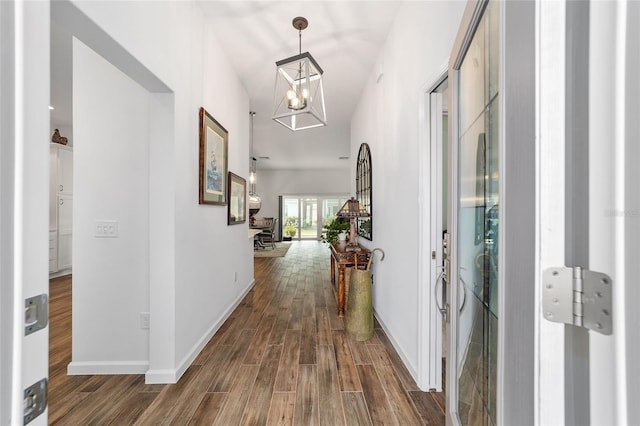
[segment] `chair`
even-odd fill
[[[254,235],[254,250],[262,249],[266,246],[262,243],[260,232],[261,233],[269,229],[274,219],[273,217],[254,217],[253,223],[252,223],[249,228],[258,230],[258,233]]]
[[[265,225],[265,229],[258,234],[259,241],[265,248],[268,243],[275,250],[275,231],[278,220],[277,218],[275,219],[270,219]]]

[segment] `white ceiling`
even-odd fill
[[[350,120],[367,79],[371,73],[401,1],[197,1],[208,18],[231,63],[246,89],[250,99],[250,108],[257,113],[254,119],[254,156],[258,158],[257,169],[331,169],[348,168],[352,159],[340,161],[339,157],[349,156]],[[305,16],[310,24],[302,33],[302,51],[309,51],[324,70],[324,85],[328,126],[293,132],[272,120],[276,61],[298,54],[298,31],[292,27],[292,19],[297,16]],[[52,68],[52,103],[56,104],[55,76]],[[52,34],[52,44],[60,38]],[[52,46],[52,54],[57,50]],[[62,116],[62,111],[55,111]]]
[[[348,168],[351,160],[338,160],[343,156],[349,156],[350,120],[365,83],[371,72],[401,1],[214,1],[200,3],[249,95],[251,109],[256,112],[254,123],[254,156],[258,157],[257,169],[325,169]],[[298,31],[291,25],[295,16],[306,17],[310,25],[302,33],[302,51],[309,51],[324,70],[323,74],[328,125],[324,127],[293,132],[272,120],[276,61],[295,55],[299,49]],[[268,155],[269,160],[258,158]]]

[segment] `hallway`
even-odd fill
[[[337,316],[335,299],[329,280],[329,257],[327,248],[318,241],[294,242],[284,258],[255,258],[255,286],[207,345],[176,385],[144,385],[144,376],[66,376],[66,365],[71,361],[71,279],[62,278],[51,280],[50,406],[49,424],[71,425],[80,424],[211,424],[228,425],[297,424],[355,425],[359,424],[444,425],[444,394],[420,392],[401,362],[381,328],[377,324],[374,337],[366,342],[356,342],[345,335],[343,321]]]

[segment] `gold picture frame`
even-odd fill
[[[228,205],[228,225],[243,224],[246,220],[247,207],[246,198],[246,180],[243,178],[231,172],[228,172],[228,198],[229,196]]]
[[[199,115],[199,204],[227,205],[228,153],[228,131],[210,115],[205,109],[201,107]]]

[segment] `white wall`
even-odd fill
[[[211,30],[206,24],[198,4],[189,2],[92,2],[74,1],[54,3],[63,12],[55,14],[90,47],[146,88],[148,121],[143,122],[147,133],[140,129],[148,157],[148,163],[128,166],[140,169],[129,173],[147,174],[147,193],[138,194],[139,200],[126,207],[129,215],[147,218],[147,231],[135,231],[140,246],[146,238],[147,249],[140,248],[146,258],[137,260],[136,264],[119,268],[119,275],[137,274],[136,290],[111,291],[104,300],[114,309],[120,304],[128,306],[137,316],[128,316],[115,332],[106,332],[93,338],[104,340],[100,345],[117,344],[122,335],[140,335],[138,313],[147,307],[151,314],[146,377],[148,382],[175,382],[253,283],[252,241],[247,238],[247,224],[228,227],[226,223],[226,206],[198,205],[198,111],[201,105],[229,131],[229,171],[248,178],[249,103],[247,93],[232,70]],[[121,123],[87,112],[83,126],[119,136]],[[108,351],[94,351],[86,362],[107,365],[115,359]],[[74,321],[107,323],[108,317],[75,316]],[[80,124],[74,119],[73,129],[76,148],[81,144]],[[74,347],[92,345],[90,338],[77,342],[74,334]],[[101,259],[87,253],[91,265],[100,266]],[[123,239],[128,230],[122,221],[120,232]],[[141,339],[137,343],[136,355],[143,353]],[[148,291],[139,294],[146,279]],[[74,300],[74,311],[77,304],[92,300]],[[118,92],[111,82],[106,88]],[[113,112],[105,111],[106,117],[112,117]],[[122,301],[132,297],[137,301]]]
[[[257,216],[262,217],[278,217],[278,195],[323,195],[346,194],[350,192],[351,177],[349,168],[339,170],[259,170],[257,174],[256,192],[261,196],[262,206]]]
[[[149,164],[149,93],[143,88],[81,42],[74,40],[74,117],[76,137],[74,175],[74,262],[73,293],[73,357],[72,368],[92,364],[127,364],[129,369],[138,364],[138,373],[145,372],[148,366],[148,330],[140,330],[139,313],[149,311]],[[116,220],[118,227],[118,238],[95,238],[95,220]]]
[[[370,145],[372,160],[373,194],[373,218],[374,222],[373,241],[360,239],[361,244],[384,249],[386,256],[383,262],[374,262],[374,307],[376,314],[415,378],[418,364],[418,255],[418,161],[419,103],[423,97],[422,88],[432,83],[448,59],[464,8],[465,2],[430,1],[426,2],[407,2],[401,8],[378,60],[378,64],[370,76],[352,120],[351,135],[351,158],[356,158],[360,144],[365,141]],[[355,163],[351,169],[351,192],[355,194]]]
[[[195,177],[195,167],[198,156],[198,138],[195,115],[186,114],[183,123],[187,124],[188,142],[180,148],[185,150],[179,157],[176,198],[176,287],[176,356],[181,366],[186,364],[184,358],[194,352],[193,344],[204,336],[211,334],[211,326],[218,323],[223,314],[230,313],[240,297],[253,280],[253,240],[247,238],[248,221],[242,225],[227,226],[227,206],[201,206],[197,204],[198,183]],[[220,52],[222,48],[215,38],[211,26],[192,26],[190,30],[190,42],[197,46],[199,40],[207,40],[199,46],[196,57],[192,57],[191,83],[196,89],[188,111],[196,112],[200,104],[229,131],[229,145],[228,158],[229,170],[243,177],[248,181],[249,161],[249,104],[246,92]]]

